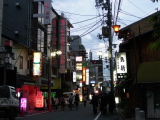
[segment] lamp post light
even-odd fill
[[[102,59],[102,51],[98,51],[97,54],[99,56],[99,60]]]
[[[49,62],[48,76],[48,111],[52,111],[51,102],[51,96],[50,98],[51,92],[51,75],[52,61],[52,57],[56,57],[56,55],[60,56],[62,53],[59,49],[58,51],[54,51],[50,53],[50,58],[48,62]]]
[[[113,28],[115,33],[117,34],[119,32],[120,26],[121,25],[114,25],[112,26]]]

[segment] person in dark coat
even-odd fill
[[[115,103],[114,94],[111,92],[109,92],[109,112],[112,113],[113,113],[113,111],[115,107]]]
[[[61,110],[64,110],[65,106],[65,100],[63,96],[63,94],[61,94],[60,101],[61,106]]]
[[[71,111],[72,109],[72,107],[73,103],[72,105],[73,101],[73,96],[74,98],[73,93],[71,93],[68,99],[69,101],[69,105]]]
[[[97,114],[98,102],[98,98],[95,94],[94,92],[92,98],[92,99],[90,103],[91,105],[92,103],[93,109],[93,113],[96,114]]]
[[[84,107],[86,107],[87,98],[86,95],[83,95],[83,99]]]
[[[105,92],[103,93],[102,93],[100,105],[100,110],[102,114],[106,114],[107,110],[107,105],[109,102],[109,98]]]
[[[75,99],[76,111],[78,108],[80,99],[79,98],[79,94],[77,94],[75,95]]]

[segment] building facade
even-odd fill
[[[153,28],[150,22],[149,23],[149,19],[155,15],[159,14],[159,12],[157,12],[153,14],[122,29],[121,30],[118,36],[119,38],[123,40],[119,47],[119,52],[125,52],[126,54],[127,59],[128,73],[127,78],[119,80],[118,81],[118,87],[119,92],[116,92],[119,94],[120,98],[120,103],[121,107],[125,109],[125,113],[124,111],[126,117],[131,117],[135,116],[135,108],[138,108],[137,107],[145,112],[145,117],[148,118],[160,118],[159,113],[159,105],[157,104],[159,100],[159,96],[160,94],[158,93],[159,89],[158,87],[159,85],[159,74],[156,72],[159,71],[159,63],[160,59],[159,55],[160,49],[156,50],[156,51],[150,48],[150,45],[155,43],[158,39],[153,37]]]

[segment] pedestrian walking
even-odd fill
[[[78,109],[79,105],[79,100],[80,102],[79,95],[80,94],[76,94],[75,96],[75,100],[76,110]]]
[[[51,99],[52,103],[52,107],[54,110],[55,105],[55,101],[53,96]]]
[[[71,111],[72,109],[73,98],[73,96],[74,98],[73,93],[71,93],[68,99],[69,101],[69,107]]]
[[[87,98],[86,95],[83,95],[83,99],[84,107],[86,107]]]
[[[65,106],[65,100],[63,94],[61,94],[60,101],[61,106],[61,110],[64,110]]]
[[[114,107],[115,109],[115,105],[114,94],[112,92],[109,92],[109,112],[112,113],[113,113]]]
[[[106,114],[107,110],[107,104],[109,103],[109,99],[106,93],[104,93],[106,92],[102,93],[101,97],[100,106],[100,110],[102,114]]]
[[[93,114],[97,115],[95,114],[97,114],[98,104],[98,97],[94,94],[96,93],[93,93],[92,97],[92,101],[91,99],[90,104],[92,104],[93,108]]]
[[[54,102],[55,102],[54,109],[57,110],[58,109],[59,101],[58,97],[56,96],[55,95]]]

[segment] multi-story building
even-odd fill
[[[73,82],[73,86],[74,90],[78,92],[80,94],[80,98],[82,99],[82,95],[84,94],[88,94],[88,82],[89,82],[87,78],[86,80],[86,75],[85,75],[87,71],[87,67],[86,54],[87,54],[85,48],[82,44],[82,41],[80,36],[78,35],[72,35],[71,38],[72,38],[72,42],[70,44],[70,49],[72,56],[76,57],[75,58],[74,62],[76,67],[75,68],[76,76],[76,80],[77,81]]]
[[[22,97],[28,98],[27,109],[34,109],[36,104],[36,100],[34,98],[38,95],[42,96],[42,92],[48,91],[48,86],[51,81],[51,91],[55,91],[55,89],[60,91],[61,87],[61,78],[63,79],[67,78],[69,67],[69,51],[69,34],[70,36],[69,30],[72,26],[68,20],[63,16],[58,15],[55,10],[51,6],[51,0],[34,0],[24,1],[26,0],[21,1],[15,0],[16,1],[9,0],[5,0],[2,5],[3,5],[3,17],[0,16],[0,20],[2,17],[2,37],[0,40],[1,45],[0,58],[0,70],[1,74],[0,79],[0,85],[9,85],[19,87],[19,89],[22,93]],[[51,53],[58,50],[61,50],[62,54],[58,57],[51,57]],[[2,9],[0,9],[1,14]],[[1,25],[1,19],[0,22]]]

